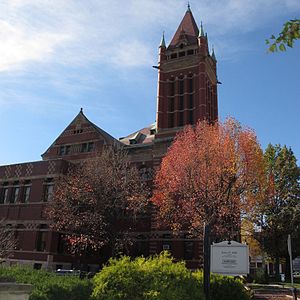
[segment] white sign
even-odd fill
[[[211,272],[220,274],[225,275],[230,275],[234,276],[241,275],[245,275],[249,274],[249,249],[247,245],[243,244],[233,241],[227,242],[229,241],[224,241],[219,243],[214,243],[211,247]]]

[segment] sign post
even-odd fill
[[[293,299],[296,300],[297,300],[297,292],[295,288],[294,289],[293,274],[293,266],[292,253],[291,236],[289,233],[287,241],[289,257],[290,257],[290,265],[291,281],[292,289]]]
[[[249,249],[248,245],[240,243],[233,241],[224,241],[219,243],[214,243],[211,247],[211,272],[224,275],[238,276],[239,275],[245,275],[249,274]]]

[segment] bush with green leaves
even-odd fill
[[[34,270],[30,268],[27,268],[15,266],[13,267],[0,267],[0,278],[10,278],[14,279],[17,283],[27,283],[33,285],[33,290],[30,296],[29,300],[88,300],[91,294],[92,290],[92,285],[91,281],[87,280],[81,280],[75,276],[58,276],[54,273],[49,272],[42,270]]]
[[[93,299],[96,300],[168,300],[200,300],[204,299],[201,288],[197,280],[185,266],[184,262],[174,263],[168,253],[164,252],[158,256],[147,258],[140,257],[132,260],[128,257],[122,257],[119,259],[111,259],[107,265],[94,278],[94,284]]]
[[[225,276],[214,274],[212,273],[210,283],[211,299],[216,300],[249,300],[250,296],[248,292],[245,288],[241,280],[237,278],[230,276]],[[202,284],[203,280],[203,271],[198,271],[192,274],[197,278],[198,282]]]

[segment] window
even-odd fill
[[[173,81],[169,82],[169,94],[170,96],[174,96],[175,92],[175,83],[176,82]]]
[[[169,114],[168,115],[168,127],[170,128],[174,127],[174,115],[175,114],[171,113]]]
[[[191,49],[187,51],[187,55],[193,55],[194,54],[194,50],[192,49]]]
[[[0,204],[7,203],[8,201],[8,190],[9,192],[8,186],[7,188],[8,183],[4,183],[2,188],[0,192]]]
[[[183,110],[184,108],[184,96],[182,95],[183,96],[179,96],[179,110]]]
[[[15,184],[18,184],[18,182],[16,182],[13,187],[10,199],[10,203],[14,203],[18,202],[19,197],[20,187]]]
[[[59,151],[59,155],[65,155],[65,146],[60,146]]]
[[[177,53],[173,53],[172,55],[171,53],[171,59],[173,59],[177,58]]]
[[[89,142],[88,145],[88,152],[89,152],[93,151],[94,147],[94,142]]]
[[[189,108],[192,109],[194,107],[193,94],[189,95]]]
[[[169,112],[173,112],[174,110],[174,98],[169,98],[168,101],[168,108]]]
[[[179,52],[179,57],[184,57],[186,55],[185,51],[181,51],[183,52]]]
[[[184,121],[184,117],[183,112],[180,112],[179,115],[179,119],[178,126],[183,126]]]
[[[189,92],[192,93],[193,91],[193,78],[189,78],[188,80]]]
[[[190,241],[185,241],[184,244],[184,259],[187,260],[192,260],[194,257],[194,242]]]
[[[69,145],[68,144],[65,148],[65,155],[69,155],[71,151],[71,146]]]
[[[88,146],[88,144],[87,143],[83,143],[81,146],[81,152],[87,152]]]
[[[37,232],[36,245],[36,250],[39,251],[45,251],[46,249],[46,242],[47,232],[43,231],[39,231]]]
[[[184,79],[182,79],[184,78],[180,79],[179,84],[179,94],[184,94]]]
[[[83,143],[81,146],[81,152],[85,153],[86,152],[90,152],[94,150],[94,142],[90,142],[88,143]]]
[[[54,186],[53,180],[52,178],[48,178],[46,181],[46,183],[44,185],[44,194],[43,201],[46,202],[50,201],[52,199]]]
[[[189,123],[192,124],[194,123],[193,111],[189,111]]]
[[[29,201],[30,194],[31,190],[31,186],[24,186],[23,197],[22,202],[24,203],[28,203]]]

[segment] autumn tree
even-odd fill
[[[160,219],[171,226],[175,230],[188,229],[196,235],[201,236],[204,223],[212,225],[215,236],[226,238],[232,238],[233,231],[240,226],[241,216],[252,213],[255,209],[259,200],[264,179],[263,154],[255,134],[251,129],[243,127],[233,119],[229,118],[223,123],[210,124],[205,121],[200,122],[194,127],[185,127],[172,144],[162,162],[161,167],[156,176],[154,194],[152,200],[158,208]]]
[[[59,178],[52,200],[48,207],[46,212],[52,223],[51,227],[56,231],[63,233],[65,239],[72,253],[82,255],[88,250],[97,251],[105,246],[110,248],[113,255],[123,248],[128,240],[133,218],[145,208],[147,201],[147,188],[141,181],[137,169],[131,166],[126,152],[110,148],[105,150],[96,157],[88,160],[81,165],[71,169],[65,177]]]
[[[14,231],[9,227],[7,225],[4,219],[0,219],[0,263],[2,263],[6,258],[10,257],[16,245],[16,241],[14,235]]]
[[[275,270],[277,275],[279,275],[279,262],[280,258],[286,258],[286,262],[289,263],[289,257],[287,249],[287,238],[289,233],[292,236],[294,256],[300,255],[300,171],[297,165],[296,158],[291,150],[285,146],[275,145],[269,144],[264,155],[266,163],[266,174],[267,172],[269,190],[267,196],[267,200],[263,204],[263,215],[261,219],[262,232],[264,240],[263,246],[265,250],[271,257],[275,259]],[[289,272],[289,267],[285,269]]]

